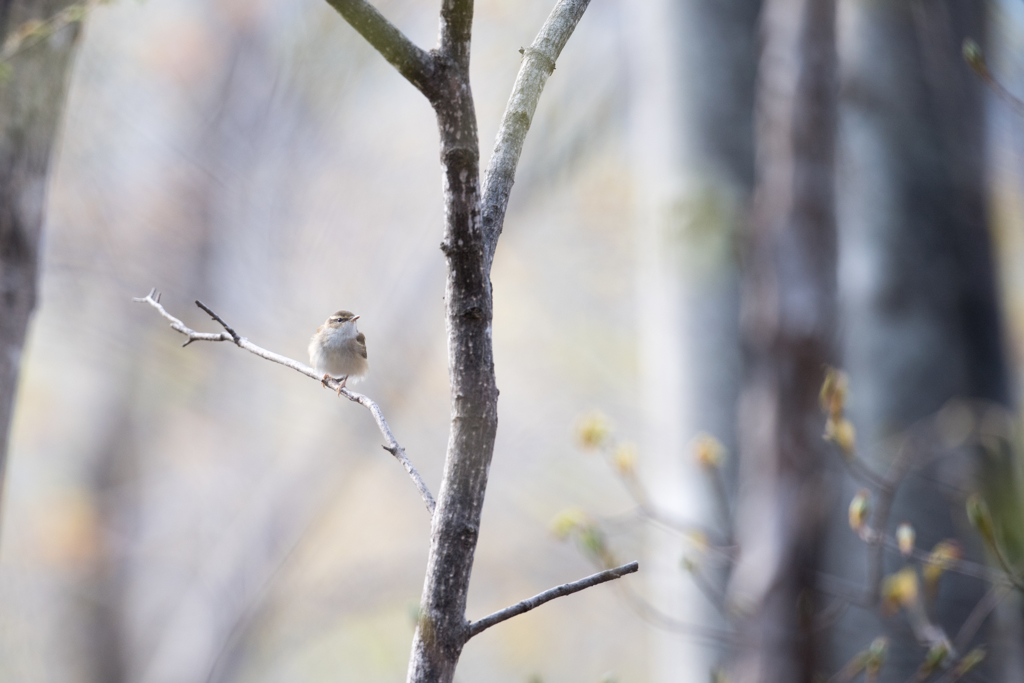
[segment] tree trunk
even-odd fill
[[[834,5],[833,0],[766,0],[762,16],[763,50],[758,78],[756,110],[756,187],[749,242],[744,256],[741,325],[747,358],[740,408],[740,508],[737,515],[737,541],[742,550],[730,587],[730,600],[745,616],[733,680],[746,683],[811,681],[816,657],[810,624],[826,498],[822,489],[823,421],[816,401],[826,365],[834,361],[836,243],[833,206],[834,92],[835,88]]]
[[[408,678],[411,682],[451,681],[466,638],[465,607],[497,424],[497,396],[491,341],[492,301],[487,252],[480,212],[479,151],[474,104],[468,84],[472,4],[448,1],[444,2],[441,49],[452,57],[443,79],[443,94],[434,100],[440,133],[445,209],[445,233],[442,247],[448,262],[446,301],[452,419],[442,484],[432,522],[430,551]]]
[[[747,215],[753,183],[753,106],[756,63],[756,29],[760,0],[650,0],[629,11],[632,72],[630,144],[633,151],[639,262],[637,293],[642,387],[646,419],[643,454],[645,486],[657,508],[714,529],[724,538],[731,534],[729,513],[716,498],[718,488],[692,456],[690,444],[700,431],[716,436],[731,454],[735,453],[735,410],[739,381],[740,352],[738,323],[739,293],[735,240]],[[654,525],[650,528],[643,577],[653,600],[672,616],[684,622],[710,624],[723,619],[679,566],[679,537]],[[704,680],[715,663],[707,645],[657,625],[651,629],[651,681]],[[724,580],[716,568],[700,567],[714,585]],[[726,458],[724,469],[734,475],[736,458]]]
[[[838,216],[841,244],[840,291],[846,325],[844,351],[851,384],[850,409],[863,451],[884,472],[891,454],[873,451],[880,438],[901,432],[915,421],[934,413],[952,397],[971,397],[1006,404],[1009,395],[986,211],[983,87],[960,57],[963,38],[984,39],[985,6],[960,0],[885,2],[848,2],[839,31],[842,84]],[[889,533],[902,521],[911,521],[924,550],[946,537],[963,537],[962,495],[946,495],[945,491],[974,487],[970,467],[951,468],[930,468],[923,477],[909,476],[897,495],[890,518]],[[891,621],[857,609],[845,616],[832,636],[832,671],[839,667],[878,635],[893,635],[881,681],[907,681],[921,663],[920,647]],[[935,615],[948,634],[955,634],[983,593],[983,587],[964,577],[948,576]],[[831,564],[851,578],[850,570],[864,566],[863,546],[844,529],[836,532]],[[1008,480],[1008,465],[974,459],[993,476]],[[896,571],[897,558],[891,558],[884,571]]]
[[[23,49],[10,60],[10,77],[0,84],[0,349],[0,490],[2,494],[8,441],[22,352],[29,320],[36,303],[40,238],[45,200],[45,191],[51,152],[57,133],[67,89],[72,55],[80,30],[77,21]],[[5,0],[0,6],[0,33],[6,38],[29,21],[48,19],[72,3],[68,0]]]

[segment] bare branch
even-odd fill
[[[882,475],[878,473],[861,458],[855,453],[850,456],[842,452],[842,449],[838,445],[834,445],[834,449],[838,454],[840,460],[854,479],[865,485],[881,489],[886,487],[888,483]]]
[[[523,145],[534,115],[539,98],[561,52],[589,4],[589,0],[559,0],[530,47],[523,51],[523,61],[502,119],[490,161],[485,174],[482,204],[482,219],[487,247],[488,270],[503,226],[504,217]]]
[[[989,70],[984,54],[979,46],[972,40],[968,38],[964,43],[963,48],[964,59],[981,80],[1018,115],[1024,115],[1024,101],[1013,95]]]
[[[171,322],[170,327],[187,337],[186,346],[194,341],[228,341],[262,358],[288,367],[326,385],[351,401],[358,403],[369,410],[386,442],[383,448],[392,454],[403,466],[418,489],[429,512],[433,514],[435,507],[435,500],[420,475],[396,440],[378,405],[368,397],[340,386],[340,382],[330,377],[326,380],[314,369],[300,362],[262,348],[237,334],[222,318],[201,302],[196,301],[197,305],[224,327],[227,332],[217,333],[203,333],[197,332],[188,327],[180,320],[168,313],[159,301],[159,295],[154,288],[146,297],[132,299],[137,302],[150,304],[165,318]]]
[[[433,102],[438,91],[435,76],[437,70],[434,56],[416,45],[365,0],[327,0],[330,5],[390,63],[411,83]]]
[[[543,592],[492,614],[468,625],[466,640],[470,639],[488,628],[511,618],[532,610],[556,598],[570,595],[596,585],[619,578],[627,574],[637,572],[639,567],[636,561],[597,573],[575,582],[561,585]]]
[[[210,315],[212,319],[222,325],[231,336],[233,341],[237,344],[241,339],[239,335],[217,314],[200,301],[196,299],[195,304]]]
[[[948,558],[944,560],[947,570],[956,573],[988,582],[995,585],[1011,586],[1012,582],[1003,572],[969,560]],[[895,553],[902,554],[898,541],[895,537],[888,535],[882,537],[876,529],[868,530],[869,542],[874,542],[881,537],[879,543],[887,549]],[[909,556],[923,564],[927,564],[932,561],[931,554],[926,551],[915,548]]]
[[[1004,553],[998,541],[988,544],[993,551],[998,563],[1005,573],[1006,579],[1019,591],[1024,592],[1024,584],[1018,576],[1016,571],[1011,565]]]
[[[133,301],[149,303],[165,318],[171,322],[171,328],[185,335],[188,339],[182,346],[187,346],[194,341],[228,341],[235,342],[235,339],[229,335],[224,333],[199,333],[186,326],[178,319],[167,312],[159,302],[160,295],[154,288],[146,297],[140,298],[133,298]]]
[[[916,452],[916,444],[908,441],[898,452],[883,485],[878,492],[878,502],[872,525],[877,534],[869,542],[869,552],[868,593],[872,604],[876,603],[880,596],[883,577],[883,554],[888,523],[892,505],[899,487],[913,463]]]
[[[956,636],[953,643],[956,650],[961,652],[965,651],[976,633],[990,614],[998,605],[1010,593],[1010,589],[1004,586],[997,585],[992,587],[978,603],[964,622]]]
[[[646,622],[660,629],[686,635],[692,638],[711,642],[724,647],[736,647],[741,644],[737,634],[731,631],[716,628],[682,621],[660,610],[628,586],[624,584],[623,592],[627,600],[638,616]]]

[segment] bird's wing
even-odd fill
[[[355,345],[357,351],[365,360],[367,357],[367,350],[365,342],[365,336],[363,333],[359,333],[355,339],[356,344]]]

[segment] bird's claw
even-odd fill
[[[337,389],[337,394],[340,398],[341,392],[346,386],[348,376],[346,375],[340,380]]]
[[[330,377],[326,372],[321,380],[321,383],[324,388],[329,388],[328,383],[328,379],[329,381]]]

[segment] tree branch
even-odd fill
[[[523,61],[502,119],[490,161],[485,174],[482,204],[482,219],[487,249],[487,267],[490,267],[497,241],[502,230],[505,213],[524,142],[532,121],[539,98],[561,52],[589,4],[590,0],[559,0],[530,47],[523,51]]]
[[[148,303],[171,323],[170,327],[187,337],[186,346],[195,341],[228,341],[264,359],[281,364],[320,382],[323,377],[316,370],[302,363],[259,347],[238,334],[218,315],[201,302],[195,301],[197,305],[225,328],[226,332],[216,333],[201,333],[193,330],[167,312],[160,302],[160,296],[154,288],[146,297],[132,299],[137,302]],[[418,489],[429,512],[433,514],[435,507],[435,500],[420,475],[396,440],[378,405],[368,397],[340,386],[340,382],[329,377],[324,383],[351,401],[358,403],[369,410],[386,442],[383,448],[394,456],[403,466]]]
[[[556,598],[570,595],[588,588],[638,571],[638,563],[634,561],[624,565],[597,573],[575,582],[561,585],[543,592],[509,607],[503,609],[468,625],[466,640],[470,639],[488,628],[511,618],[532,610]]]
[[[435,76],[437,72],[435,57],[415,44],[365,0],[326,0],[330,5],[390,63],[409,81],[431,101],[435,99],[438,90]]]
[[[473,0],[444,0],[442,6],[440,14],[440,33],[439,40],[441,53],[450,58],[463,70],[468,72],[474,8]]]
[[[916,444],[908,440],[898,452],[883,485],[878,492],[878,503],[871,527],[876,535],[868,541],[868,549],[869,563],[867,593],[871,604],[877,603],[880,597],[883,578],[883,560],[886,532],[892,505],[898,489],[913,463],[916,453]]]
[[[960,652],[966,651],[968,646],[975,635],[989,615],[1011,591],[1006,586],[996,585],[991,588],[977,604],[962,625],[953,642],[955,649]]]

